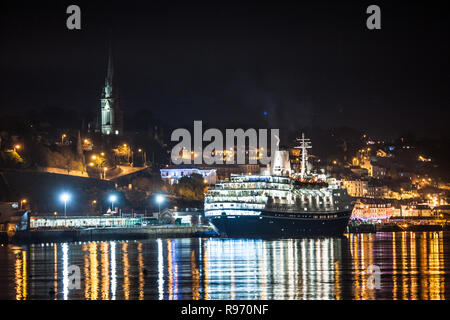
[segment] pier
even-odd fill
[[[197,237],[210,236],[215,234],[210,226],[192,226],[170,225],[161,225],[159,226],[137,227],[131,227],[127,228],[121,227],[113,227],[69,229],[35,229],[23,231],[18,231],[13,234],[9,234],[6,232],[0,232],[0,243],[30,243],[53,242],[99,241],[102,240],[127,240],[157,238],[170,238]]]
[[[129,240],[155,238],[168,238],[199,237],[214,235],[211,227],[207,226],[189,226],[168,225],[164,226],[134,227],[131,228],[111,227],[98,228],[68,229],[38,229],[23,231],[18,231],[12,235],[9,235],[5,232],[0,232],[0,243],[30,243],[53,242],[99,241],[102,240]]]
[[[369,221],[362,222],[350,221],[346,229],[346,233],[365,233],[388,232],[396,232],[407,231],[411,232],[434,231],[450,231],[450,224],[445,220],[430,220],[406,219],[401,220],[390,220],[381,222]]]
[[[94,216],[62,217],[57,217],[47,216],[45,217],[30,217],[26,227],[10,228],[0,231],[0,243],[28,243],[51,242],[87,241],[106,240],[126,240],[156,238],[199,237],[215,235],[212,227],[208,225],[193,225],[177,221],[173,224],[163,224],[155,218],[141,217]]]

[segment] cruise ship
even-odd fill
[[[302,135],[300,148],[302,149],[302,164],[300,173],[296,173],[291,170],[288,151],[276,151],[272,165],[259,175],[232,175],[228,181],[220,181],[206,192],[204,208],[205,216],[213,226],[220,236],[234,238],[298,238],[316,236],[341,236],[344,232],[351,215],[353,207],[351,200],[346,191],[337,183],[327,183],[325,179],[319,180],[318,176],[314,177],[308,176],[306,170],[307,148],[311,147]]]

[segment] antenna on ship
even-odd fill
[[[305,178],[306,172],[307,153],[307,149],[312,148],[310,139],[306,139],[304,133],[302,133],[302,137],[300,138],[295,139],[300,142],[299,146],[294,148],[301,149],[301,158],[302,156],[301,165],[301,169],[300,176],[302,180]]]

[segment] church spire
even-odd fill
[[[112,41],[110,36],[108,48],[108,59],[107,70],[105,80],[105,85],[103,89],[101,103],[101,130],[102,134],[107,135],[113,134],[117,135],[121,135],[123,130],[123,115],[119,105],[117,90],[115,87],[113,92],[114,78],[114,67],[113,58]]]
[[[108,59],[107,78],[107,82],[112,86],[114,70],[113,60],[112,51],[112,45],[110,40],[109,46]]]
[[[113,93],[113,87],[114,67],[113,61],[112,46],[112,42],[110,38],[108,47],[108,59],[107,72],[105,80],[104,92],[103,93],[103,98],[111,98]]]

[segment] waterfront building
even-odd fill
[[[352,214],[352,218],[366,219],[373,220],[383,220],[388,219],[394,216],[398,216],[400,213],[400,209],[395,207],[392,200],[386,199],[359,198],[356,201]]]
[[[27,228],[28,220],[30,211],[26,210],[22,210],[20,207],[23,203],[21,200],[20,204],[17,202],[0,202],[0,232],[14,232],[17,230],[23,230]]]
[[[433,210],[433,214],[437,217],[442,218],[446,218],[450,217],[450,205],[439,205],[441,206],[434,207]]]
[[[408,217],[432,217],[436,214],[435,213],[432,209],[432,208],[427,205],[419,204],[415,205],[402,205],[400,206],[399,215],[398,217],[403,217],[401,218]]]
[[[142,218],[123,217],[111,216],[93,216],[89,217],[83,216],[62,217],[52,216],[31,216],[30,219],[30,229],[39,228],[72,228],[95,227],[130,227],[137,226],[142,224]]]
[[[217,180],[229,180],[232,175],[255,175],[260,173],[261,169],[260,164],[216,164],[214,165],[203,165],[195,167],[182,165],[174,166],[168,166],[167,168],[161,169],[161,178],[166,181],[168,181],[172,184],[177,181],[183,176],[189,176],[195,173],[202,175],[207,180],[207,184],[215,184]]]
[[[385,198],[389,192],[389,188],[381,183],[378,182],[378,180],[370,180],[368,183],[366,197],[371,198]]]
[[[194,174],[198,174],[202,176],[204,180],[205,184],[211,185],[216,183],[216,169],[211,168],[209,169],[201,169],[189,167],[185,167],[179,166],[181,167],[175,167],[160,169],[161,177],[163,181],[167,181],[171,184],[178,183],[179,179],[183,177],[189,177]]]
[[[347,189],[347,193],[352,197],[365,197],[367,193],[368,187],[368,182],[367,180],[357,179],[342,179],[342,184],[343,188]]]
[[[373,164],[371,164],[371,177],[379,179],[386,177],[387,171],[388,170],[384,167],[379,165]]]

